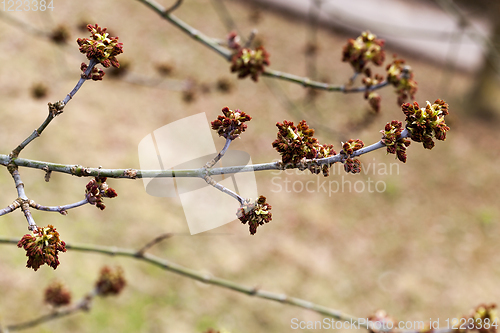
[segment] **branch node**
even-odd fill
[[[59,101],[55,103],[48,103],[49,110],[49,114],[53,117],[54,117],[62,113],[65,106],[65,104],[63,101]],[[38,135],[37,136],[41,135],[37,132]]]
[[[124,176],[131,179],[136,179],[137,175],[137,170],[135,169],[128,169],[123,172],[123,176]]]
[[[51,175],[52,171],[52,170],[49,169],[48,165],[47,165],[41,169],[44,171],[45,171],[45,176],[44,178],[45,182],[49,182],[50,180]]]

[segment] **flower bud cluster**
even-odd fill
[[[355,140],[351,139],[344,143],[343,144],[343,150],[339,153],[345,156],[344,165],[344,170],[348,173],[354,173],[352,174],[360,173],[361,169],[361,164],[359,160],[351,158],[351,155],[356,151],[364,147],[364,142],[358,139]]]
[[[386,68],[387,74],[387,81],[395,87],[398,98],[397,102],[399,106],[400,105],[409,99],[414,99],[414,96],[417,91],[417,82],[413,79],[414,75],[413,72],[409,66],[405,65],[405,60],[399,59],[395,56],[393,62],[389,64]]]
[[[86,197],[89,203],[93,205],[102,210],[104,210],[106,206],[103,203],[103,198],[105,197],[109,198],[113,198],[117,196],[116,191],[112,188],[110,188],[106,182],[107,178],[105,177],[96,177],[90,181],[86,186]]]
[[[95,286],[97,291],[100,296],[116,295],[120,293],[125,286],[126,285],[126,281],[123,274],[123,270],[119,267],[113,269],[107,266],[106,266],[101,269],[99,278],[96,282]]]
[[[60,240],[59,234],[51,224],[43,228],[38,228],[30,234],[24,235],[17,245],[20,249],[22,247],[26,252],[28,259],[26,267],[33,268],[36,272],[44,263],[55,269],[60,264],[58,257],[59,252],[66,252],[65,242]]]
[[[444,141],[446,138],[446,132],[451,129],[445,124],[445,117],[448,113],[449,106],[446,102],[438,98],[432,105],[428,100],[425,108],[420,108],[418,103],[414,102],[413,104],[408,103],[402,104],[402,110],[406,117],[406,127],[410,134],[410,138],[414,141],[423,143],[424,148],[428,149],[432,149],[434,146],[433,138]]]
[[[212,129],[216,131],[219,135],[227,139],[233,140],[237,138],[241,133],[245,131],[248,126],[244,123],[253,119],[249,115],[244,112],[237,109],[233,111],[228,108],[229,107],[224,107],[222,110],[223,115],[219,115],[217,119],[211,122]]]
[[[378,66],[382,65],[385,59],[385,52],[383,48],[385,42],[381,39],[377,39],[377,36],[368,31],[364,31],[360,36],[355,39],[349,39],[347,44],[343,47],[343,53],[342,62],[349,62],[356,72],[359,73],[365,68],[366,64],[370,61]]]
[[[241,205],[237,212],[237,216],[242,223],[244,224],[248,223],[249,227],[250,234],[253,235],[255,234],[259,226],[269,222],[272,220],[272,214],[270,211],[273,207],[266,202],[266,198],[264,196],[260,196],[255,202],[249,200]]]
[[[263,46],[260,46],[255,49],[244,47],[239,49],[232,57],[231,72],[237,72],[239,78],[243,78],[250,75],[253,81],[258,81],[258,76],[264,72],[264,66],[269,66],[270,64],[269,57],[268,53]]]
[[[304,119],[296,127],[292,121],[283,120],[284,122],[275,124],[278,128],[277,139],[273,142],[272,146],[279,152],[282,157],[282,161],[285,165],[288,164],[296,165],[301,163],[306,159],[316,159],[334,156],[336,153],[332,145],[321,145],[316,138],[313,138],[314,130],[309,127]],[[324,165],[321,167],[313,163],[312,163],[307,167],[312,173],[317,174],[322,171],[326,177],[329,173],[329,165]]]
[[[411,141],[405,138],[402,138],[401,135],[403,129],[402,122],[395,120],[393,120],[385,126],[384,130],[380,131],[383,135],[382,138],[382,142],[387,148],[387,153],[396,154],[398,159],[402,162],[405,163],[407,159],[406,148],[410,145]]]
[[[45,289],[44,298],[44,302],[54,307],[58,307],[70,304],[71,300],[71,294],[69,290],[64,286],[64,284],[58,281],[56,281],[51,284]]]
[[[95,59],[105,67],[107,68],[111,66],[118,68],[121,67],[116,57],[116,56],[124,52],[122,48],[123,44],[118,42],[118,37],[108,37],[107,28],[102,28],[97,25],[93,26],[90,24],[86,27],[91,33],[91,38],[78,38],[77,42],[80,47],[79,49],[81,53],[85,54],[89,60]]]

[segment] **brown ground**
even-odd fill
[[[230,280],[297,297],[363,317],[381,308],[400,320],[446,319],[462,315],[480,303],[498,302],[500,298],[498,185],[500,181],[497,124],[474,121],[473,111],[460,108],[473,81],[472,77],[404,55],[415,71],[419,89],[416,99],[420,104],[440,98],[450,103],[449,138],[430,151],[415,143],[409,147],[408,162],[391,175],[332,175],[329,181],[383,181],[388,189],[382,193],[338,193],[279,191],[272,182],[324,181],[311,175],[289,175],[264,172],[257,174],[259,190],[273,206],[273,221],[251,236],[240,233],[246,227],[235,221],[222,229],[237,232],[237,236],[224,236],[213,233],[176,236],[154,248],[153,253],[177,263]],[[64,111],[37,140],[21,153],[22,158],[106,168],[139,167],[137,145],[145,135],[172,121],[201,112],[214,120],[222,107],[239,108],[254,116],[241,140],[233,146],[249,151],[255,164],[279,158],[270,143],[276,138],[276,121],[308,119],[320,141],[340,147],[340,141],[359,137],[366,143],[376,142],[385,123],[394,119],[404,120],[391,87],[383,90],[382,113],[368,126],[360,129],[353,125],[363,119],[368,107],[362,96],[320,92],[314,107],[303,102],[307,91],[299,85],[267,79],[256,84],[249,79],[237,80],[221,57],[194,41],[137,1],[117,2],[88,1],[82,2],[56,2],[53,13],[9,13],[14,17],[46,30],[61,24],[70,30],[70,43],[61,47],[0,20],[0,125],[1,153],[7,154],[45,119],[47,102],[62,99],[76,83],[84,56],[79,54],[74,39],[88,35],[77,28],[82,21],[104,25],[125,44],[122,61],[129,61],[132,73],[146,77],[158,77],[155,66],[166,62],[174,67],[170,78],[182,80],[190,78],[213,87],[219,78],[228,78],[235,88],[228,94],[213,89],[208,93],[197,92],[193,102],[185,103],[181,92],[133,84],[105,77],[104,82],[87,82]],[[47,323],[30,331],[39,332],[200,332],[210,327],[236,332],[290,332],[290,319],[319,320],[323,317],[309,311],[255,298],[200,283],[133,260],[70,251],[61,255],[61,266],[55,271],[45,266],[37,272],[25,268],[24,252],[11,245],[1,245],[0,268],[0,324],[13,324],[50,311],[42,302],[42,289],[55,278],[65,281],[77,299],[90,289],[101,265],[123,265],[129,285],[120,297],[96,300],[91,312]],[[145,192],[141,181],[109,180],[120,196],[108,201],[105,212],[89,206],[70,211],[68,216],[37,212],[33,215],[39,225],[54,224],[65,241],[138,248],[161,233],[188,231],[179,199],[153,198]],[[258,23],[251,20],[253,9],[239,2],[227,2],[240,30],[247,33],[255,26],[271,55],[272,68],[306,76],[304,50],[307,39],[307,24],[262,11]],[[29,197],[44,205],[58,205],[79,201],[88,180],[55,173],[49,183],[44,183],[42,171],[20,169]],[[318,70],[322,79],[341,84],[352,74],[348,65],[338,61],[346,37],[319,31]],[[187,1],[175,14],[209,36],[225,37],[226,32],[209,0]],[[19,211],[1,218],[0,235],[20,238],[26,231],[26,221]],[[0,207],[8,206],[17,195],[7,170],[0,167]],[[381,150],[362,157],[363,164],[385,165],[398,162]],[[296,105],[300,114],[294,113],[274,94],[279,87]],[[37,82],[49,87],[47,96],[34,100],[30,91]],[[219,149],[224,141],[215,137]]]

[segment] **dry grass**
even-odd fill
[[[499,216],[499,141],[495,126],[474,122],[470,111],[459,108],[473,80],[465,74],[455,73],[443,96],[442,68],[405,55],[414,69],[420,88],[416,99],[421,103],[443,97],[451,106],[449,138],[428,152],[415,143],[410,146],[408,162],[392,175],[333,175],[326,181],[384,181],[388,188],[384,193],[316,193],[277,191],[278,176],[294,182],[323,181],[322,176],[257,173],[259,190],[273,206],[273,221],[252,237],[241,232],[245,227],[236,221],[220,229],[236,233],[235,237],[208,232],[198,236],[179,235],[154,248],[152,252],[175,262],[228,279],[301,298],[364,317],[381,308],[401,320],[423,320],[454,317],[483,302],[497,302],[500,298]],[[70,45],[57,46],[0,21],[1,152],[6,154],[46,118],[46,102],[62,99],[78,79],[80,62],[84,60],[73,41],[83,34],[76,29],[81,20],[106,26],[124,42],[125,57],[134,73],[154,77],[157,63],[168,62],[173,65],[172,79],[194,78],[200,83],[215,84],[220,77],[229,77],[236,88],[229,94],[214,91],[197,95],[193,103],[184,103],[180,92],[134,85],[105,77],[104,82],[88,82],[40,138],[23,151],[22,157],[55,162],[107,168],[138,167],[137,145],[144,136],[167,123],[201,112],[214,119],[223,106],[242,109],[254,117],[239,143],[233,145],[249,151],[255,164],[278,158],[271,146],[278,121],[308,119],[312,126],[322,125],[316,133],[321,142],[335,143],[358,137],[369,143],[379,140],[379,131],[390,119],[404,120],[390,87],[383,91],[382,113],[368,127],[355,131],[347,125],[363,118],[367,106],[361,95],[320,93],[315,107],[304,107],[303,99],[307,93],[301,86],[270,80],[255,83],[233,77],[223,59],[177,30],[138,2],[68,1],[58,2],[53,13],[13,13],[18,18],[40,27],[68,26],[71,34]],[[225,328],[232,332],[289,332],[291,319],[322,320],[320,316],[307,311],[249,297],[196,282],[129,259],[71,252],[61,255],[61,266],[55,271],[45,267],[36,273],[25,268],[24,252],[14,246],[2,245],[0,284],[0,323],[9,325],[49,311],[42,303],[42,288],[55,278],[65,281],[78,299],[89,289],[102,264],[123,266],[130,285],[120,297],[95,301],[93,311],[43,325],[30,331],[36,332],[200,332],[208,327]],[[65,241],[138,248],[153,237],[166,232],[187,233],[186,222],[178,199],[155,198],[146,194],[141,181],[109,180],[120,196],[108,202],[105,212],[87,206],[64,215],[33,213],[39,225],[54,224]],[[272,68],[305,75],[304,53],[307,25],[272,13],[262,13],[262,20],[256,24],[250,21],[251,8],[239,2],[226,2],[242,32],[257,26],[271,56]],[[48,184],[40,171],[21,169],[28,196],[44,205],[60,205],[80,200],[87,180],[55,173]],[[346,38],[320,29],[319,72],[330,82],[343,83],[352,71],[338,60]],[[208,0],[187,1],[175,14],[210,36],[225,36],[225,31]],[[20,238],[26,231],[26,221],[18,212],[1,217],[0,234]],[[0,206],[7,206],[17,195],[8,171],[0,167]],[[300,109],[303,115],[292,114],[267,86],[278,84]],[[397,161],[380,151],[362,157],[362,163],[390,164]],[[47,97],[33,100],[30,88],[40,81],[49,88]],[[224,141],[213,136],[220,149]]]

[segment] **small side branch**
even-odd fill
[[[9,167],[9,171],[14,179],[16,188],[18,193],[18,199],[21,208],[27,220],[29,226],[28,229],[32,231],[36,231],[37,227],[29,209],[29,200],[25,193],[24,188],[24,184],[21,179],[20,175],[17,169],[17,167],[13,168],[14,167]]]
[[[79,207],[89,203],[86,197],[84,200],[75,203],[62,206],[53,206],[55,207],[47,206],[43,206],[39,204],[32,200],[29,201],[29,205],[33,208],[39,210],[53,212],[58,212],[63,215],[67,215],[67,210]]]
[[[164,240],[169,238],[173,236],[173,234],[171,233],[166,233],[155,238],[149,242],[147,244],[137,251],[137,256],[141,257],[142,255],[143,257],[144,253],[152,247],[158,244]]]
[[[183,0],[177,0],[175,4],[170,7],[169,9],[165,10],[165,13],[169,14],[171,13],[178,8],[182,4]]]
[[[171,14],[169,10],[164,8],[164,7],[153,0],[137,0],[144,4],[154,11],[162,17],[167,20],[186,33],[194,39],[210,48],[229,61],[231,59],[232,53],[231,51],[219,45],[217,41],[205,35]]]
[[[82,76],[75,87],[66,97],[63,101],[60,101],[53,104],[49,102],[49,113],[47,117],[43,123],[29,136],[11,152],[10,157],[13,158],[17,158],[19,154],[27,145],[40,136],[45,129],[56,116],[63,112],[64,108],[69,101],[76,93],[87,79],[95,65],[98,64],[96,60],[92,59],[86,71]]]
[[[224,146],[222,150],[217,154],[212,161],[208,162],[207,163],[204,167],[205,168],[212,168],[224,155],[232,141],[230,138],[227,138]]]
[[[222,185],[218,183],[211,177],[207,174],[203,176],[203,179],[210,185],[214,187],[222,192],[227,194],[236,199],[241,204],[245,203],[245,199]]]
[[[3,209],[0,210],[0,216],[7,214],[15,210],[20,207],[21,207],[21,205],[18,200],[15,200],[12,204]]]
[[[61,318],[81,311],[89,311],[90,307],[92,301],[97,294],[97,290],[95,290],[83,297],[79,302],[72,306],[63,309],[57,310],[53,312],[25,322],[19,324],[9,325],[6,328],[5,332],[19,331],[34,327],[49,321]]]

